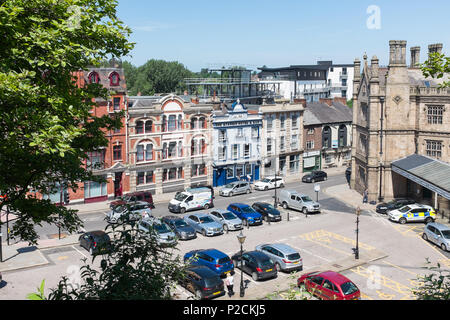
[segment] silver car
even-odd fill
[[[176,236],[175,234],[168,225],[164,223],[160,220],[156,218],[145,218],[140,221],[138,228],[143,231],[147,233],[147,236],[151,236],[153,234],[158,244],[163,246],[166,245],[171,245],[176,243]]]
[[[211,236],[218,235],[223,233],[223,228],[221,224],[213,220],[208,214],[204,213],[198,213],[190,215],[184,217],[185,221],[198,232],[205,236]]]
[[[243,181],[236,181],[228,184],[223,187],[218,193],[222,196],[226,196],[230,197],[237,194],[248,194],[252,192],[252,189],[249,182]]]
[[[281,190],[277,200],[282,206],[285,209],[291,208],[292,209],[299,210],[306,214],[310,212],[320,212],[320,204],[317,202],[312,200],[308,195],[300,194],[294,190]]]
[[[239,230],[243,228],[242,222],[243,221],[239,218],[233,213],[229,211],[220,209],[216,209],[210,213],[211,218],[222,225],[225,232],[228,230]]]
[[[288,245],[279,243],[274,244],[264,244],[256,246],[254,250],[262,252],[268,256],[273,260],[278,271],[283,270],[281,271],[303,270],[303,266],[302,259],[299,253],[294,249]]]
[[[110,223],[117,223],[119,219],[128,214],[130,220],[139,220],[143,218],[152,217],[151,205],[147,202],[141,201],[136,202],[130,203],[125,205],[121,205],[116,207],[107,213],[105,219]]]
[[[442,251],[450,251],[450,227],[439,223],[431,222],[426,225],[422,237],[425,240],[430,241],[441,247]]]

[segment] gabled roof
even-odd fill
[[[315,102],[307,103],[304,113],[304,125],[328,124],[335,123],[352,122],[353,118],[352,113],[352,109],[342,103],[333,101],[331,106],[325,103],[321,102]]]

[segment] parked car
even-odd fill
[[[155,237],[158,245],[163,246],[168,246],[176,244],[177,240],[176,239],[176,234],[172,231],[170,227],[159,219],[157,218],[146,218],[139,221],[138,229],[145,232],[147,236],[151,237]]]
[[[168,225],[172,230],[175,234],[178,239],[184,240],[188,240],[193,239],[197,237],[195,229],[188,224],[183,218],[175,216],[169,215],[170,216],[166,216],[162,217],[162,221]]]
[[[227,210],[232,212],[233,213],[239,218],[241,219],[244,226],[253,225],[257,225],[262,224],[263,218],[262,220],[262,216],[251,207],[249,205],[241,203],[231,203],[227,208]]]
[[[407,222],[418,222],[423,221],[427,223],[433,222],[436,217],[435,210],[431,206],[419,204],[413,204],[405,206],[398,209],[393,210],[389,211],[388,215],[390,220],[398,222],[404,224]]]
[[[441,247],[442,251],[450,251],[450,227],[439,223],[431,222],[426,225],[424,229],[424,234],[423,232],[422,238],[427,241],[430,241]]]
[[[197,214],[192,214],[184,217],[184,220],[192,227],[193,227],[196,232],[202,233],[203,236],[210,236],[219,235],[223,233],[223,228],[221,224],[213,220],[208,214],[204,213],[195,213]]]
[[[254,184],[254,188],[257,190],[267,190],[275,188],[275,187],[280,188],[284,187],[285,183],[282,177],[277,177],[271,176],[263,179],[259,181]]]
[[[210,213],[211,218],[222,225],[224,231],[231,230],[239,230],[243,228],[242,222],[243,221],[239,218],[233,213],[229,211],[220,209],[216,209]]]
[[[221,196],[225,196],[230,197],[234,195],[241,194],[248,194],[252,192],[252,189],[250,183],[246,181],[236,181],[230,183],[226,185],[221,189],[220,189],[219,193]]]
[[[277,271],[291,271],[296,270],[300,271],[303,270],[303,266],[302,259],[299,252],[286,244],[278,243],[272,244],[264,244],[256,246],[254,250],[262,252],[271,258],[275,263]]]
[[[268,203],[264,202],[257,202],[252,205],[253,209],[257,212],[261,214],[263,218],[266,222],[270,220],[271,222],[280,221],[282,220],[281,215],[279,210],[278,210],[272,205]]]
[[[252,279],[255,281],[271,278],[277,278],[277,270],[274,261],[268,256],[265,253],[257,251],[244,251],[242,254],[242,260],[241,257],[241,252],[236,253],[232,257],[233,262],[236,268],[238,268],[242,271],[252,276]]]
[[[150,204],[150,208],[153,209],[155,208],[152,195],[151,192],[147,191],[139,191],[135,192],[126,194],[119,199],[120,200],[112,201],[110,204],[110,209],[112,209],[120,205],[123,205],[128,203],[132,203],[138,201],[142,201],[146,202]]]
[[[143,218],[152,216],[150,207],[149,203],[142,201],[135,201],[137,202],[129,203],[124,205],[120,205],[116,207],[106,214],[105,220],[106,219],[108,223],[117,223],[119,219],[123,219],[127,214],[131,221],[137,221]]]
[[[109,236],[104,231],[99,230],[87,232],[79,236],[79,242],[80,246],[88,250],[91,255],[97,254],[106,253],[110,250],[111,241]]]
[[[185,191],[181,192],[177,192],[174,198],[169,202],[168,207],[169,211],[171,212],[184,214],[187,211],[202,209],[206,210],[213,207],[213,196],[210,189],[205,187],[199,188],[190,188]]]
[[[302,177],[302,182],[313,183],[319,181],[323,181],[327,180],[327,173],[323,171],[312,171],[311,173],[307,174]]]
[[[396,199],[385,203],[381,203],[376,206],[376,212],[379,213],[386,214],[390,211],[393,210],[398,209],[406,205],[414,204],[415,202],[414,200],[410,199]]]
[[[277,201],[282,205],[284,209],[293,208],[291,209],[299,210],[306,214],[310,212],[320,212],[320,204],[314,201],[308,196],[303,194],[299,194],[296,190],[281,190]]]
[[[299,287],[304,285],[307,291],[321,299],[328,300],[360,300],[360,291],[354,283],[346,277],[334,271],[326,271],[324,272],[313,272],[307,273],[298,278],[297,283]]]
[[[203,299],[209,299],[221,296],[225,294],[224,282],[217,274],[208,268],[204,266],[191,266],[186,269],[186,273],[184,277],[179,282],[181,286],[185,288],[189,291],[195,294],[195,296],[198,300]]]
[[[202,249],[198,250],[194,250],[187,252],[184,256],[184,262],[189,265],[198,265],[207,267],[211,270],[216,274],[220,276],[224,276],[228,273],[234,274],[234,265],[229,256],[222,252],[216,249]]]

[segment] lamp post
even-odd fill
[[[241,270],[240,289],[240,297],[244,297],[245,291],[244,293],[243,275],[242,265],[243,251],[243,243],[245,242],[246,236],[243,235],[242,230],[241,231],[239,235],[237,235],[238,240],[240,244],[241,258],[240,256]]]
[[[380,150],[379,154],[380,158],[379,165],[379,196],[378,198],[379,202],[383,202],[382,190],[382,186],[383,166],[383,116],[384,118],[383,111],[383,106],[385,99],[382,95],[380,98],[380,107],[381,105],[380,112]]]
[[[359,222],[360,210],[361,212],[359,205],[356,209],[356,214],[357,218],[356,223],[356,247],[354,251],[355,251],[355,259],[359,259],[359,247],[358,243],[359,227]]]

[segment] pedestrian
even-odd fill
[[[225,282],[226,287],[227,286],[229,298],[230,296],[231,298],[234,294],[233,287],[234,283],[234,279],[230,272],[226,274],[228,275],[227,276]]]
[[[368,189],[365,189],[363,196],[363,203],[367,203],[368,201]]]

